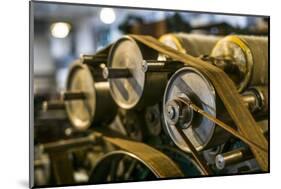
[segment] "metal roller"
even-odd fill
[[[195,112],[188,106],[187,106],[177,99],[181,98],[190,101],[207,113],[225,122],[229,122],[231,121],[222,104],[212,84],[201,72],[194,68],[190,67],[184,67],[177,71],[170,79],[166,87],[163,101],[164,123],[165,123],[164,127],[168,134],[177,146],[187,152],[191,151],[184,141],[181,135],[178,133],[177,128],[180,128],[198,151],[199,151],[213,147],[223,143],[231,136],[221,128],[216,126],[216,124],[207,118]],[[254,93],[248,95],[240,96],[251,111],[252,106],[251,104],[258,102],[260,97]]]
[[[116,114],[117,108],[110,94],[109,89],[109,84],[106,80],[100,81],[100,77],[96,82],[94,72],[94,68],[88,65],[84,64],[77,60],[71,67],[68,74],[67,83],[66,87],[67,91],[62,93],[62,98],[65,102],[66,110],[69,118],[71,122],[75,128],[80,130],[84,130],[88,128],[94,124],[103,124],[107,123],[112,120],[115,114]]]
[[[165,86],[168,80],[168,74],[175,71],[183,64],[179,62],[174,62],[170,64],[171,62],[157,60],[158,54],[157,52],[141,44],[140,44],[130,37],[126,36],[117,41],[112,47],[109,55],[108,66],[103,72],[104,78],[108,79],[110,84],[110,91],[113,98],[120,108],[129,109],[137,106],[152,105],[159,101],[164,92]]]
[[[183,53],[186,53],[193,56],[198,57],[202,55],[209,55],[214,46],[221,37],[217,36],[207,35],[194,34],[180,33],[174,33],[172,34],[168,34],[161,36],[159,40],[163,43]]]
[[[250,86],[264,85],[268,85],[268,38],[266,37],[246,36],[230,35],[218,41],[212,51],[210,56],[215,59],[214,62],[217,66],[226,67],[235,67],[235,70],[226,71],[230,76],[237,86],[239,93],[245,89]]]

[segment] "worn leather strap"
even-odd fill
[[[183,173],[181,171],[177,165],[167,156],[163,153],[143,143],[135,141],[128,140],[120,138],[116,138],[107,136],[103,136],[103,140],[104,139],[108,142],[124,150],[134,154],[145,162],[147,166],[148,166],[152,169],[153,169],[156,174],[157,177],[162,178],[173,178],[184,177]]]
[[[102,141],[109,143],[121,149],[131,153],[141,159],[145,165],[152,169],[158,178],[174,178],[185,177],[181,170],[175,162],[170,158],[162,152],[148,145],[141,142],[126,139],[119,137],[115,137],[104,133],[100,131],[95,131],[88,136],[84,137],[77,138],[65,140],[61,140],[60,142],[52,142],[44,144],[43,147],[44,151],[52,155],[53,159],[55,160],[54,164],[57,164],[57,160],[60,156],[55,155],[60,154],[67,155],[71,149],[94,145]],[[61,183],[69,182],[72,172],[65,173],[64,168],[57,171],[57,178],[62,179]],[[66,165],[69,165],[69,162],[65,162]],[[69,159],[65,159],[65,161],[69,161]],[[68,175],[61,175],[66,174]]]

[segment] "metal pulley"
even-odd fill
[[[170,79],[167,85],[165,92],[163,101],[164,123],[165,123],[164,127],[168,134],[177,146],[184,151],[190,152],[190,150],[180,135],[175,127],[179,127],[189,139],[198,152],[204,149],[212,143],[217,144],[223,141],[221,139],[230,136],[221,132],[221,128],[215,127],[214,123],[206,118],[194,113],[193,110],[176,100],[179,97],[185,98],[195,103],[205,111],[214,116],[216,116],[217,112],[216,93],[214,88],[210,82],[196,69],[189,67],[184,67],[176,72]],[[221,133],[218,137],[214,137],[214,133]]]
[[[194,34],[180,33],[173,33],[171,34],[166,34],[162,36],[161,36],[159,40],[166,45],[171,47],[183,53],[186,53],[193,56],[198,57],[204,55],[209,55],[214,46],[221,37],[217,36],[207,35]]]
[[[235,35],[230,35],[218,41],[212,51],[210,55],[213,59],[211,62],[217,66],[225,70],[226,72],[231,78],[235,83],[239,92],[243,91],[245,89],[250,86],[263,85],[268,85],[268,37],[241,36]],[[233,68],[235,69],[228,69]]]
[[[154,180],[159,177],[152,167],[148,164],[144,160],[132,153],[125,151],[120,150],[116,151],[110,152],[101,158],[97,163],[90,174],[89,183],[102,183],[106,182],[127,181],[131,181],[150,180]]]
[[[215,89],[211,83],[201,72],[194,68],[190,67],[183,67],[172,75],[166,87],[163,101],[164,123],[164,127],[168,134],[176,145],[183,150],[187,152],[191,151],[184,141],[182,137],[178,132],[178,128],[182,130],[186,136],[191,142],[197,151],[201,151],[218,145],[224,143],[229,137],[231,135],[206,117],[194,111],[191,107],[187,106],[190,101],[206,113],[223,121],[231,123],[231,120],[220,99],[217,95]],[[259,103],[260,97],[257,93],[250,93],[241,97],[245,103],[245,106],[249,107],[250,111],[256,111],[256,108],[252,109],[253,105],[251,104],[258,104],[258,109],[260,108],[260,104],[264,104],[260,102]],[[186,103],[182,102],[183,98]]]
[[[109,56],[107,68],[104,68],[103,72],[104,78],[108,79],[110,84],[110,92],[117,105],[125,109],[130,109],[136,106],[152,105],[158,102],[164,92],[169,73],[174,72],[183,64],[179,62],[157,61],[158,54],[157,52],[139,43],[129,36],[125,36],[117,41],[112,47]]]
[[[62,100],[64,100],[67,113],[70,120],[74,127],[79,130],[84,130],[88,128],[94,124],[104,124],[109,122],[112,120],[116,113],[117,108],[109,92],[109,83],[97,76],[97,82],[96,79],[95,72],[93,67],[89,65],[84,64],[80,61],[76,61],[71,67],[67,78],[66,91],[62,93]]]

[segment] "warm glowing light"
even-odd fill
[[[114,10],[111,8],[102,8],[100,12],[100,18],[102,22],[106,24],[110,24],[114,22],[116,18],[116,16]]]
[[[63,38],[67,37],[68,33],[69,34],[71,26],[70,28],[70,24],[63,22],[57,22],[52,24],[50,30],[51,28],[51,33],[53,37],[58,38]]]

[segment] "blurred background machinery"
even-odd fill
[[[209,14],[205,13],[131,9],[32,2],[34,33],[33,81],[34,97],[34,181],[36,186],[47,186],[88,183],[101,183],[144,180],[153,180],[161,178],[197,177],[207,175],[221,175],[266,172],[266,166],[257,159],[255,151],[265,152],[258,141],[250,141],[242,134],[220,95],[217,87],[201,68],[190,66],[169,54],[173,52],[179,56],[192,55],[194,62],[202,61],[203,65],[215,67],[224,72],[235,84],[235,92],[242,103],[241,109],[250,112],[250,117],[256,122],[254,130],[268,141],[268,108],[269,104],[268,87],[268,18],[264,17]],[[155,38],[159,41],[147,44],[135,37],[126,34],[147,35]],[[234,134],[224,129],[219,121],[233,129]],[[168,53],[152,47],[164,45]]]

